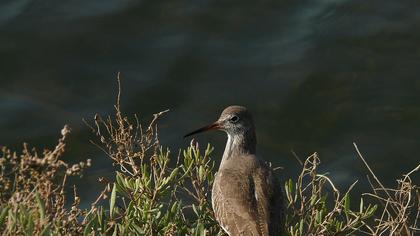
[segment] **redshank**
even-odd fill
[[[244,106],[228,106],[222,113],[217,121],[211,124],[185,135],[185,137],[202,132],[210,130],[221,130],[227,133],[228,138],[220,166],[215,178],[212,189],[212,206],[217,220],[225,232],[231,236],[237,236],[241,235],[248,236],[278,236],[282,234],[283,228],[283,215],[284,211],[282,191],[279,183],[274,176],[270,167],[260,158],[256,154],[256,139],[255,128],[251,114]]]

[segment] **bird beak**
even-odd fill
[[[184,138],[185,138],[192,135],[206,131],[212,130],[219,129],[221,128],[220,124],[218,122],[214,122],[216,123],[211,124],[196,130],[185,135],[184,134]]]

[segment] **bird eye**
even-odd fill
[[[230,120],[232,123],[236,123],[239,119],[239,117],[237,116],[232,116],[230,119]]]

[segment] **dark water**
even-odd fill
[[[351,143],[356,141],[377,174],[387,184],[393,184],[395,178],[415,167],[420,159],[420,1],[315,0],[311,1],[195,1],[73,0],[64,1],[44,0],[0,0],[0,144],[18,148],[23,141],[39,146],[53,147],[63,124],[68,124],[74,129],[66,156],[70,163],[92,157],[94,167],[87,173],[81,187],[82,199],[91,200],[100,189],[96,179],[100,176],[113,176],[113,170],[109,161],[88,142],[92,137],[80,119],[92,117],[95,113],[108,114],[112,112],[116,91],[115,75],[120,70],[123,77],[123,107],[126,113],[138,113],[145,121],[154,113],[167,108],[172,110],[161,122],[161,135],[163,144],[172,147],[174,151],[187,146],[189,140],[182,140],[182,134],[214,120],[226,105],[241,104],[251,109],[255,117],[259,142],[258,151],[266,159],[286,168],[283,177],[295,176],[299,167],[291,153],[292,149],[302,158],[317,151],[323,163],[323,167],[344,189],[357,179],[365,179],[366,172]],[[216,146],[215,159],[220,156],[224,147],[225,135],[217,133],[198,136],[200,143],[210,141]],[[367,189],[366,182],[361,181],[356,191]],[[413,179],[418,183],[420,179],[418,175]]]

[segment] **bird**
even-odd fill
[[[213,182],[211,199],[212,203],[212,207],[217,221],[225,232],[230,236],[277,236],[282,235],[283,231],[284,215],[284,200],[281,187],[270,166],[262,159],[256,155],[256,135],[255,128],[252,116],[246,107],[236,105],[225,108],[216,122],[186,134],[185,137],[211,130],[219,130],[224,131],[227,135],[227,141],[220,165]]]

